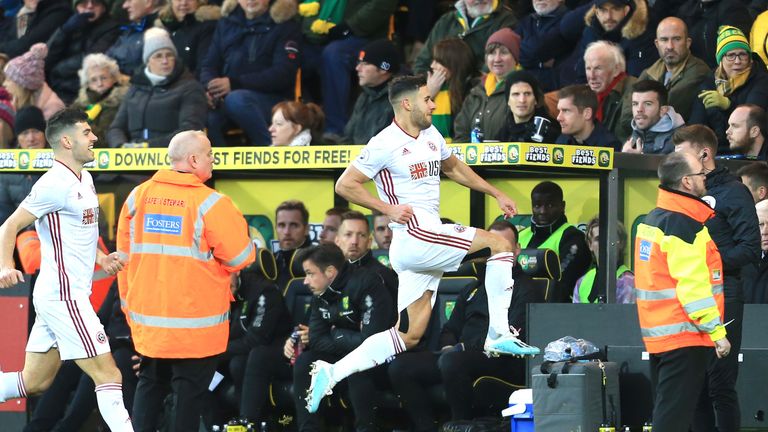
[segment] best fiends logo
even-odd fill
[[[586,165],[593,166],[597,163],[597,159],[595,155],[595,151],[591,149],[576,149],[572,157],[572,165]]]
[[[539,146],[531,146],[528,150],[525,155],[525,160],[528,162],[533,162],[546,163],[550,162],[551,158],[547,147]]]

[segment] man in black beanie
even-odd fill
[[[392,107],[388,99],[388,84],[394,75],[399,71],[400,61],[398,50],[392,42],[386,39],[381,39],[369,43],[360,51],[356,68],[360,86],[362,90],[356,102],[350,118],[344,129],[343,143],[350,144],[366,144],[368,140],[389,125],[394,117]]]
[[[46,123],[42,112],[37,106],[26,106],[18,111],[15,118],[14,129],[16,133],[16,138],[18,147],[24,149],[41,149],[46,148],[47,144],[44,132],[46,127]]]

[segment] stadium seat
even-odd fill
[[[272,252],[264,248],[258,248],[256,251],[256,258],[253,263],[241,270],[242,273],[253,273],[258,274],[270,281],[275,281],[277,276],[277,267],[274,255]]]
[[[309,288],[304,283],[304,279],[305,275],[301,264],[297,258],[297,252],[294,252],[289,266],[291,274],[291,278],[288,282],[283,292],[284,298],[288,309],[293,321],[294,326],[300,323],[304,324],[308,324],[308,318],[309,308],[312,298],[312,294]]]

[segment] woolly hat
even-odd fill
[[[10,60],[6,67],[5,72],[6,77],[28,90],[37,90],[41,88],[45,82],[44,61],[48,52],[47,46],[43,43],[37,43],[31,46],[29,51]]]
[[[735,49],[743,49],[751,55],[751,50],[748,39],[740,29],[732,26],[723,25],[719,27],[718,32],[716,48],[716,60],[719,65],[724,55],[728,52]]]
[[[374,65],[380,69],[395,74],[399,71],[400,61],[398,50],[392,42],[386,39],[381,39],[372,42],[364,46],[359,55],[358,61],[368,63]]]
[[[170,49],[178,57],[178,53],[174,44],[169,34],[166,30],[155,27],[146,30],[144,35],[143,54],[143,62],[146,64],[152,54],[161,49]]]
[[[16,116],[15,130],[17,135],[29,129],[34,129],[45,133],[46,123],[42,112],[37,106],[29,105],[19,110]]]
[[[0,86],[0,120],[4,121],[7,124],[12,128],[14,127],[15,111],[12,104],[12,97],[6,89]]]
[[[502,45],[508,49],[516,61],[519,63],[521,39],[519,35],[511,29],[505,27],[492,34],[488,39],[485,46],[486,48],[493,43],[497,43]]]

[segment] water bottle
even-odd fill
[[[260,425],[260,427],[259,432],[268,432],[268,426],[266,421],[262,421]]]
[[[292,333],[290,337],[294,347],[294,351],[292,356],[290,359],[290,365],[294,365],[297,358],[300,352],[300,344],[299,339],[298,326]]]
[[[642,428],[642,432],[652,432],[652,423],[648,422],[645,422]]]
[[[615,427],[607,423],[602,423],[599,428],[599,432],[616,432],[616,431]]]
[[[470,143],[482,143],[484,135],[482,130],[480,126],[480,121],[481,113],[474,119],[474,126],[470,133]]]

